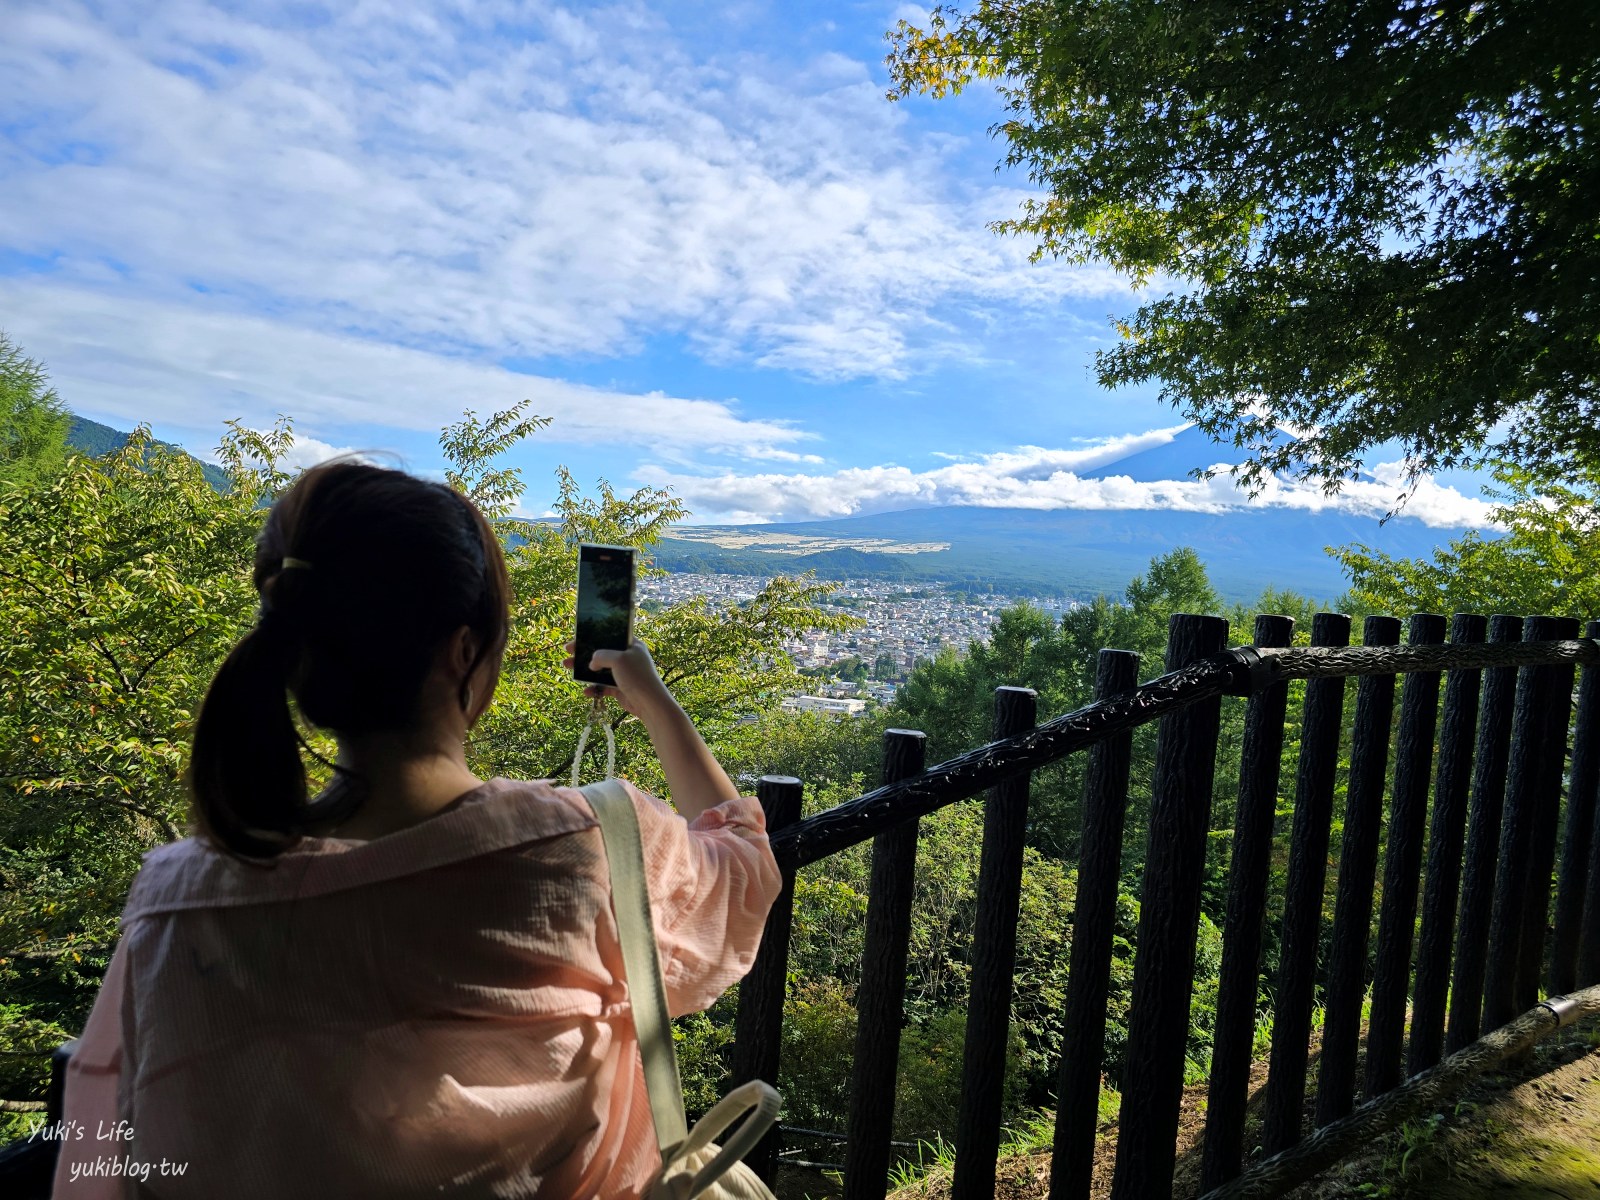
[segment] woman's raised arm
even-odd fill
[[[657,755],[674,805],[691,822],[704,812],[741,794],[703,741],[691,721],[663,683],[644,644],[636,639],[627,651],[596,650],[591,658],[593,669],[611,669],[617,682],[616,687],[589,686],[586,695],[610,695],[643,723]]]

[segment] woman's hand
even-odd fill
[[[591,655],[590,666],[595,669],[611,669],[617,686],[587,685],[584,694],[595,697],[610,696],[642,722],[655,749],[672,799],[679,812],[691,821],[712,806],[737,798],[740,793],[706,746],[695,727],[664,685],[644,644],[636,639],[627,650],[597,650]],[[566,668],[572,668],[575,647],[569,642]]]
[[[676,703],[657,672],[649,651],[642,641],[635,639],[627,650],[600,649],[593,652],[589,665],[594,670],[610,669],[616,681],[615,687],[589,683],[584,689],[584,694],[593,697],[612,697],[627,711],[645,721],[668,708],[676,707]],[[570,670],[574,664],[575,644],[569,642],[564,666]]]

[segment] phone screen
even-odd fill
[[[634,552],[631,548],[584,544],[580,546],[575,644],[573,675],[578,681],[614,685],[613,673],[608,670],[595,671],[588,666],[589,656],[597,649],[625,649],[631,644],[634,597]]]

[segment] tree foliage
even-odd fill
[[[1368,447],[1398,439],[1414,472],[1491,458],[1551,466],[1566,474],[1600,461],[1597,403],[1600,251],[1600,158],[1594,142],[1600,109],[1600,7],[1545,0],[1406,0],[1294,6],[1223,0],[982,0],[964,11],[941,6],[923,29],[902,21],[891,37],[892,98],[951,95],[977,79],[993,79],[1004,102],[1005,164],[1021,167],[1044,192],[995,229],[1033,239],[1039,256],[1103,260],[1135,282],[1169,286],[1120,325],[1124,343],[1097,356],[1104,385],[1159,381],[1164,396],[1210,434],[1250,449],[1246,480],[1283,469],[1330,484],[1353,475]]]
[[[1500,501],[1492,518],[1506,530],[1501,537],[1484,537],[1472,531],[1436,550],[1431,559],[1397,559],[1361,544],[1333,550],[1351,581],[1349,607],[1381,612],[1460,612],[1564,615],[1586,620],[1600,616],[1600,467],[1583,469],[1570,483],[1555,483],[1523,468],[1506,465],[1495,471],[1498,487],[1490,492]]]
[[[71,418],[48,383],[44,367],[26,356],[4,333],[0,331],[0,485],[50,479],[61,468],[67,456],[67,434]]]
[[[587,496],[567,469],[559,469],[555,521],[525,522],[509,517],[522,493],[521,477],[495,464],[512,442],[538,426],[502,414],[484,423],[471,413],[445,431],[442,442],[452,460],[450,482],[468,495],[487,497],[507,551],[513,598],[511,630],[495,702],[473,732],[468,759],[480,770],[530,778],[563,777],[591,708],[561,666],[575,624],[578,545],[588,541],[636,547],[642,575],[661,574],[649,561],[648,548],[687,513],[681,501],[665,490],[645,487],[623,497],[604,480]],[[703,596],[637,612],[635,630],[650,647],[662,678],[717,751],[745,717],[774,709],[784,695],[799,688],[799,674],[791,659],[775,649],[788,637],[814,629],[843,629],[853,620],[818,606],[832,586],[807,578],[774,577],[751,601],[731,609],[714,609]],[[617,771],[665,796],[665,784],[642,726],[615,705],[606,705],[601,718],[617,738]],[[586,770],[594,775],[603,767],[603,740],[592,739]]]
[[[898,693],[890,716],[894,723],[928,733],[930,759],[938,762],[991,739],[994,689],[1001,686],[1026,686],[1036,690],[1041,721],[1092,702],[1100,649],[1130,650],[1140,655],[1139,679],[1149,679],[1163,673],[1168,624],[1174,613],[1218,613],[1221,603],[1195,551],[1181,547],[1152,559],[1148,572],[1131,580],[1121,596],[1101,595],[1056,619],[1025,603],[1000,612],[986,642],[973,644],[965,654],[948,647],[916,669]],[[1077,755],[1038,774],[1030,808],[1030,840],[1047,853],[1075,859],[1082,822],[1082,755]],[[1138,814],[1148,805],[1149,766],[1153,762],[1155,729],[1147,725],[1135,733],[1132,805]]]
[[[74,455],[50,481],[0,490],[0,701],[0,987],[14,1003],[0,1013],[0,1048],[14,1055],[53,1046],[79,1027],[109,955],[124,897],[144,850],[181,835],[187,805],[182,780],[190,730],[211,673],[254,614],[249,565],[269,476],[244,465],[253,450],[270,451],[282,438],[233,431],[223,443],[235,486],[221,495],[207,483],[196,459],[153,443],[142,426],[120,450],[103,460]],[[0,1058],[1,1089],[37,1087],[42,1058]]]

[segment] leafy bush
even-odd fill
[[[673,1039],[683,1088],[684,1106],[690,1120],[695,1120],[721,1099],[727,1087],[738,991],[736,986],[717,1000],[709,1011],[682,1016],[673,1022]]]
[[[936,1013],[920,1024],[908,1026],[902,1033],[897,1076],[894,1125],[897,1139],[910,1141],[954,1136],[962,1091],[961,1075],[967,1015],[965,1008],[952,1008]],[[1006,1062],[1003,1120],[1018,1114],[1021,1107],[1023,1040],[1014,1023]]]
[[[786,1001],[782,1033],[779,1087],[784,1099],[782,1119],[786,1124],[843,1132],[849,1103],[857,1016],[838,980],[826,977],[796,983]]]

